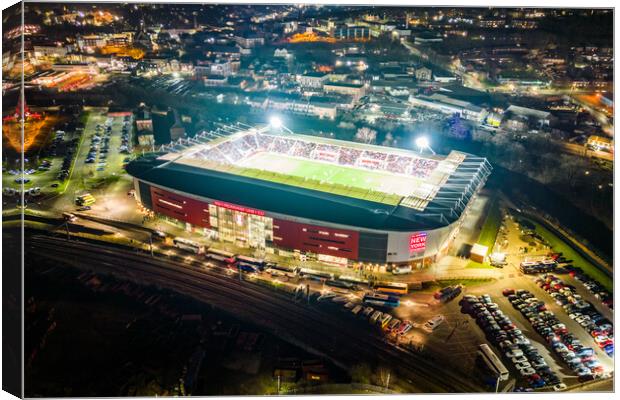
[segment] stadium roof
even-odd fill
[[[453,152],[438,162],[444,162],[451,169],[444,171],[432,171],[430,180],[435,184],[426,197],[398,195],[316,182],[310,182],[283,174],[272,173],[230,164],[219,164],[212,161],[192,157],[205,148],[224,143],[229,139],[257,129],[236,127],[230,136],[218,136],[213,132],[206,132],[196,138],[178,142],[169,148],[171,152],[145,156],[129,164],[126,169],[130,175],[153,184],[202,197],[230,202],[271,212],[352,226],[358,226],[380,230],[407,231],[442,227],[458,219],[477,189],[486,181],[491,169],[486,159],[459,152]],[[381,150],[389,153],[412,155],[411,151],[348,142],[344,142],[349,148]],[[308,138],[315,143],[343,144],[337,140],[299,135],[285,137]]]

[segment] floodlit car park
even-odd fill
[[[536,279],[536,283],[554,298],[557,304],[561,306],[565,314],[587,332],[593,339],[597,346],[605,352],[609,357],[613,356],[614,347],[613,336],[613,326],[612,322],[599,312],[597,308],[589,302],[582,300],[581,296],[577,294],[574,286],[568,285],[562,280],[551,274],[547,274]],[[550,281],[554,285],[549,285]]]
[[[543,312],[534,313],[527,317],[532,326],[539,335],[542,336],[551,347],[559,358],[578,376],[580,381],[590,380],[601,375],[605,372],[601,364],[596,359],[591,348],[585,347],[573,334],[568,331],[565,324],[561,323],[552,311],[541,311]],[[516,295],[509,295],[508,299],[516,309],[524,301],[535,299],[538,303],[538,299],[527,296],[530,292],[524,292],[520,297]],[[527,308],[521,310],[522,314],[526,312]]]
[[[491,295],[485,294],[480,296],[468,295],[463,297],[462,303],[463,311],[471,315],[490,341],[501,354],[508,365],[512,366],[524,383],[533,388],[538,388],[560,383],[560,379],[551,369],[544,358],[512,320],[492,300]]]
[[[94,129],[90,129],[86,134],[86,139],[90,141],[90,146],[84,162],[91,165],[88,171],[94,172],[95,177],[105,174],[112,174],[118,172],[122,164],[125,157],[122,153],[128,153],[131,148],[132,117],[128,116],[108,116],[104,121],[97,123]]]

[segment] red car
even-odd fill
[[[516,327],[514,323],[510,323],[512,324],[509,324],[503,327],[503,329],[507,331],[511,331],[515,329],[516,329]]]
[[[533,381],[533,382],[536,381],[540,380],[541,378],[539,374],[533,374],[528,377],[528,380]]]
[[[600,365],[599,366],[593,367],[591,369],[592,372],[595,373],[599,374],[604,372],[604,368]]]
[[[502,290],[502,294],[507,297],[508,296],[514,294],[515,294],[515,290],[510,288],[509,288]]]

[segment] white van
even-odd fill
[[[407,274],[412,272],[412,267],[409,265],[405,265],[407,266],[398,266],[393,268],[392,270],[392,274],[397,275],[403,274]]]
[[[442,315],[436,315],[425,323],[424,327],[428,330],[433,331],[445,321],[445,317]]]

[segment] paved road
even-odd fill
[[[295,303],[290,298],[219,273],[169,261],[147,257],[143,254],[97,245],[40,236],[28,240],[28,251],[82,268],[114,273],[141,282],[155,283],[187,294],[263,325],[297,344],[311,345],[314,350],[325,355],[341,365],[349,366],[372,360],[386,364],[395,369],[399,376],[406,377],[398,382],[411,392],[439,393],[444,392],[477,392],[481,390],[469,379],[439,366],[420,356],[395,347],[385,342],[382,337],[367,329],[363,329],[322,309]]]

